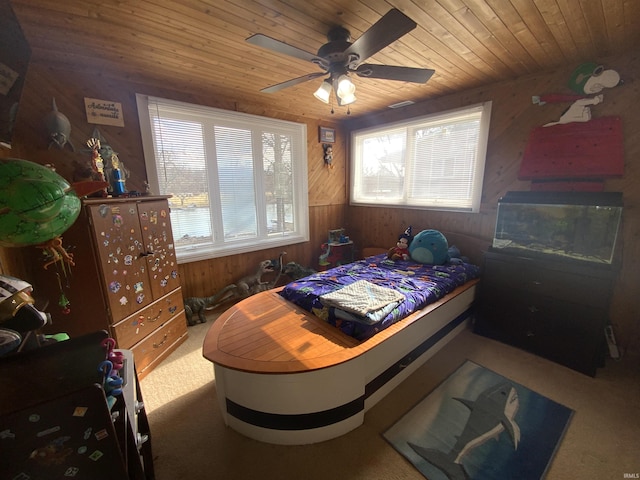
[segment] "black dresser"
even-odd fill
[[[479,303],[474,329],[476,333],[516,346],[588,375],[595,376],[597,368],[603,366],[606,350],[605,327],[608,323],[609,304],[616,273],[612,265],[607,265],[534,258],[490,250],[485,254],[484,271],[481,283]]]
[[[155,476],[148,419],[144,410],[133,358],[129,351],[121,351],[124,355],[123,366],[118,375],[123,379],[122,393],[111,396],[103,389],[103,373],[98,367],[105,359],[106,351],[103,343],[107,337],[107,331],[99,331],[23,353],[0,358],[0,377],[2,381],[0,394],[0,480],[25,479],[72,478],[76,480],[153,480]]]

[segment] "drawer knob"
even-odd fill
[[[160,309],[158,313],[155,317],[151,318],[152,317],[148,317],[148,319],[150,322],[154,322],[158,320],[161,316],[162,312],[162,309]]]
[[[153,347],[155,348],[159,348],[160,347],[167,341],[169,335],[165,334],[162,341],[159,343],[153,343]]]
[[[145,434],[142,434],[138,433],[136,437],[136,444],[139,450],[143,444],[149,440],[149,435]]]

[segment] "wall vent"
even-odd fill
[[[414,104],[416,102],[408,100],[406,101],[400,102],[395,104],[389,105],[388,108],[399,108]]]

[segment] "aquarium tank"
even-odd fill
[[[618,234],[622,216],[623,201],[621,192],[573,192],[513,191],[499,199],[496,226],[492,247],[496,250],[528,256],[555,257],[565,259],[607,264],[613,263]]]

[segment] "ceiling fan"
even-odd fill
[[[335,93],[339,105],[349,105],[355,101],[355,87],[348,76],[352,73],[360,77],[419,83],[426,83],[435,71],[431,69],[361,63],[415,28],[417,24],[398,9],[391,9],[356,40],[352,44],[349,31],[341,26],[333,27],[327,34],[328,43],[322,45],[316,55],[261,34],[255,34],[246,39],[248,43],[313,63],[319,66],[323,71],[309,74],[267,87],[260,91],[267,93],[273,93],[281,90],[329,74],[313,96],[328,104],[332,89]]]

